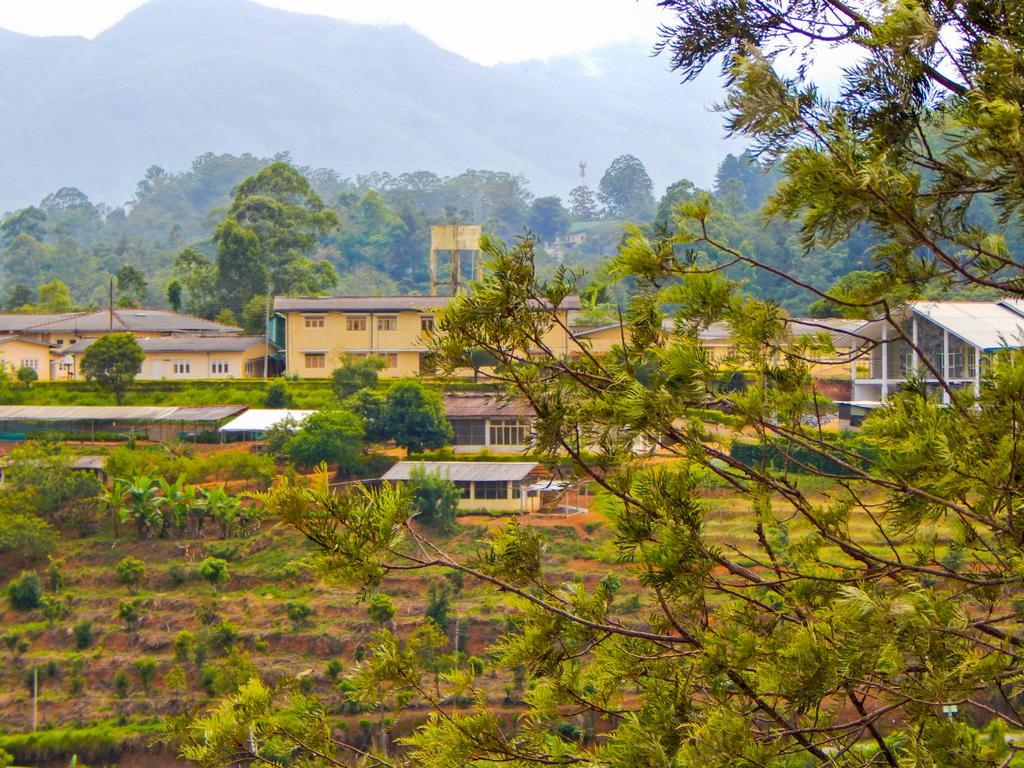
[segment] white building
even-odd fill
[[[999,349],[1018,349],[1024,347],[1024,300],[1005,299],[992,302],[949,301],[945,302],[914,301],[891,313],[890,318],[880,318],[866,323],[852,333],[854,340],[864,345],[864,353],[854,361],[852,369],[852,399],[839,415],[856,425],[865,412],[885,401],[891,393],[898,391],[909,378],[916,376],[930,389],[941,392],[944,401],[948,401],[948,394],[940,385],[940,377],[953,389],[968,387],[979,393],[982,371],[989,356]]]

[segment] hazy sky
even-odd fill
[[[443,47],[484,64],[541,57],[577,52],[624,40],[638,39],[653,43],[659,22],[665,18],[653,0],[450,0],[259,0],[262,4],[299,12],[323,15],[367,23],[401,23],[413,27]],[[96,36],[145,0],[0,0],[0,27],[31,35],[71,35]]]

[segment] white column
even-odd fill
[[[944,329],[943,334],[943,363],[941,367],[942,378],[947,382],[947,387],[943,388],[942,393],[942,399],[944,404],[949,404],[950,400],[948,391],[949,373],[949,331]]]
[[[980,398],[981,371],[981,361],[982,349],[974,347],[973,350],[975,367],[974,376],[974,390],[976,398]]]
[[[914,347],[912,361],[912,372],[919,375],[920,371],[921,361],[918,352],[919,347],[918,332],[918,320],[915,313],[912,317],[912,338]]]
[[[882,386],[881,389],[881,398],[884,402],[888,398],[889,392],[888,354],[889,350],[888,343],[888,320],[886,320],[882,327],[882,346],[881,369]]]

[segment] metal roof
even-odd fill
[[[280,312],[390,312],[419,311],[428,312],[445,307],[454,299],[450,296],[404,296],[331,297],[275,297],[274,310]],[[560,309],[569,311],[581,309],[581,303],[578,296],[566,296],[560,304]]]
[[[444,396],[443,404],[446,416],[450,419],[496,416],[494,417],[536,417],[536,411],[524,398],[504,398],[496,394],[484,393],[449,393]]]
[[[218,336],[173,335],[148,338],[135,338],[143,351],[148,353],[171,352],[194,352],[199,353],[212,352],[243,352],[264,343],[264,336],[242,335]],[[82,352],[98,339],[92,338],[79,340],[67,348],[67,352],[76,354]]]
[[[221,427],[219,431],[224,432],[263,432],[290,418],[299,424],[316,411],[308,410],[280,409],[249,409],[231,421]]]
[[[36,325],[58,321],[63,319],[81,316],[85,313],[51,313],[45,314],[12,313],[8,314],[0,314],[0,333],[7,333],[23,331]]]
[[[439,475],[454,482],[487,481],[521,481],[531,473],[538,465],[534,462],[489,462],[403,461],[390,468],[380,479],[390,481],[405,481],[410,479],[413,468],[420,467],[428,473]]]
[[[178,422],[217,422],[246,410],[246,406],[235,405],[225,406],[199,406],[185,407],[163,406],[72,406],[2,405],[0,409],[0,421],[131,421]]]
[[[351,312],[380,312],[429,311],[443,307],[452,301],[452,297],[444,296],[405,296],[332,297],[276,297],[274,301],[275,311],[285,311],[326,312],[330,311]]]
[[[0,335],[0,344],[16,341],[48,347],[51,346],[46,342],[31,339],[16,335]]]
[[[912,312],[928,319],[972,345],[983,350],[1024,346],[1024,319],[1015,305],[1008,302],[925,302],[910,302]]]
[[[118,308],[111,312],[106,310],[50,316],[31,325],[21,326],[20,330],[41,333],[63,332],[76,333],[102,332],[112,330],[116,332],[191,333],[203,333],[236,334],[241,333],[241,328],[160,309]]]

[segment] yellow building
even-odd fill
[[[459,508],[465,510],[482,509],[500,511],[528,511],[527,490],[531,482],[536,479],[537,464],[533,462],[424,462],[404,461],[396,464],[383,475],[381,480],[397,485],[410,481],[414,470],[419,469],[429,474],[438,475],[455,483],[461,493]]]
[[[285,350],[284,373],[302,378],[327,378],[339,365],[343,355],[380,355],[387,365],[380,375],[393,378],[418,375],[422,372],[428,337],[434,327],[434,313],[448,304],[453,298],[442,296],[393,296],[389,297],[279,297],[274,300],[275,320],[271,339]],[[570,338],[564,328],[555,325],[543,341],[555,354],[566,355],[570,350]],[[579,309],[579,297],[568,297],[560,308],[561,323],[567,328],[573,312]]]
[[[271,364],[270,375],[277,375],[274,365],[274,357],[277,351],[273,345],[268,349],[263,336],[174,336],[136,339],[146,356],[137,380],[194,380],[262,377],[264,360],[269,358]],[[65,350],[58,365],[67,366],[65,377],[71,379],[80,378],[80,364],[85,351],[96,339],[85,339],[77,342]]]
[[[19,336],[0,336],[0,369],[11,375],[15,375],[20,368],[28,368],[35,371],[40,381],[51,381],[51,356],[49,344],[45,342]]]

